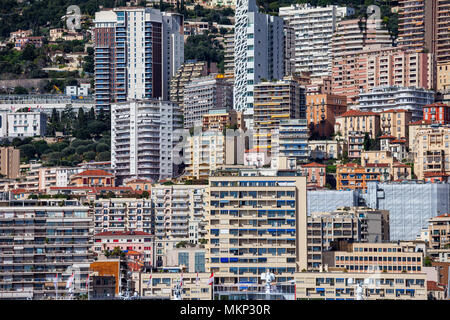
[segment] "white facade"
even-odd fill
[[[392,86],[383,86],[374,88],[369,92],[359,94],[359,110],[364,111],[380,112],[394,109],[404,109],[412,111],[412,120],[415,121],[422,120],[423,116],[423,106],[434,103],[434,98],[435,92],[421,88]]]
[[[7,135],[8,130],[7,123],[7,112],[0,112],[0,138],[6,137]]]
[[[70,177],[75,174],[85,171],[81,168],[77,167],[41,167],[34,170],[37,170],[39,175],[39,190],[46,191],[51,187],[67,187],[70,181]],[[31,172],[33,169],[30,169]]]
[[[263,80],[281,79],[284,74],[284,40],[283,21],[281,18],[259,13],[256,5],[255,0],[237,0],[236,6],[235,41],[234,100],[234,109],[242,111],[245,110],[244,115],[251,119],[253,104],[253,86]],[[246,122],[247,128],[252,128],[251,122]]]
[[[17,112],[13,113],[7,113],[7,137],[27,137],[44,136],[46,131],[47,121],[47,114],[40,112]]]
[[[294,57],[294,72],[311,72],[314,77],[321,77],[331,75],[331,40],[337,24],[342,18],[354,13],[354,9],[350,8],[331,5],[324,7],[314,7],[307,3],[305,4],[294,4],[288,7],[283,7],[279,9],[279,16],[284,19],[285,24],[293,28],[295,35],[295,43],[292,54]]]
[[[176,144],[174,140],[174,131],[182,128],[180,108],[171,102],[159,100],[135,100],[127,102],[113,104],[111,114],[111,167],[115,171],[117,179],[140,178],[156,181],[163,179],[170,179],[176,174],[173,163],[173,150]]]

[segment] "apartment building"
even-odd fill
[[[6,178],[11,179],[17,179],[19,176],[20,170],[19,172],[20,166],[20,150],[13,147],[0,147],[0,175]]]
[[[373,112],[364,112],[356,110],[350,110],[337,117],[336,116],[335,131],[342,139],[346,140],[350,137],[352,132],[368,133],[371,139],[375,139],[381,130],[380,125],[380,114]]]
[[[244,137],[224,136],[222,131],[214,130],[210,130],[197,135],[189,136],[184,146],[184,162],[186,166],[184,176],[185,178],[202,179],[207,180],[211,172],[218,169],[221,165],[231,165],[244,163]]]
[[[229,110],[225,109],[221,109],[211,109],[208,113],[203,115],[202,122],[202,127],[203,131],[214,130],[218,130],[222,132],[225,129],[240,129],[246,131],[245,123],[242,112],[233,109]]]
[[[411,111],[403,109],[392,109],[390,110],[382,111],[380,115],[380,119],[381,133],[384,135],[392,135],[397,139],[406,138],[408,135],[408,124],[412,122],[412,117],[413,113]]]
[[[206,209],[207,185],[158,185],[153,188],[151,197],[154,205],[155,229],[155,265],[159,267],[163,265],[164,259],[168,251],[174,249],[178,243],[183,242],[198,244],[200,240],[206,238]]]
[[[52,187],[68,187],[71,181],[71,177],[77,174],[80,174],[85,171],[81,168],[65,167],[37,167],[39,178],[39,191],[48,191]],[[83,183],[81,178],[80,183],[80,187]],[[111,185],[111,182],[108,183]],[[84,178],[88,179],[87,177]]]
[[[114,175],[110,173],[103,170],[86,170],[75,174],[70,177],[69,185],[76,187],[115,187],[115,179]]]
[[[44,136],[46,132],[47,122],[47,115],[42,112],[12,112],[6,114],[7,122],[7,135],[3,136],[13,138],[17,137],[21,138],[28,137]]]
[[[292,46],[292,59],[294,63],[293,73],[310,72],[314,76],[321,77],[331,75],[331,42],[333,34],[336,30],[338,22],[345,17],[354,14],[355,10],[351,8],[332,5],[324,7],[315,7],[307,3],[303,4],[294,4],[288,7],[280,7],[278,16],[282,17],[286,25],[293,29],[295,37],[294,40],[294,46]]]
[[[329,272],[297,273],[295,278],[297,299],[346,300],[378,300],[382,299],[391,300],[427,300],[427,283],[426,273],[379,273],[369,272],[365,273],[342,271],[327,271]],[[362,286],[362,292],[358,295],[358,287]]]
[[[392,46],[392,40],[386,30],[380,28],[380,20],[375,20],[368,24],[366,20],[352,19],[338,22],[336,30],[333,36],[331,44],[332,66],[332,89],[334,94],[347,96],[347,102],[350,106],[356,103],[358,94],[363,87],[360,85],[365,75],[358,72],[358,57],[363,50],[374,49],[379,49]]]
[[[436,83],[436,87],[437,91],[444,93],[446,93],[450,92],[450,61],[448,62],[438,62],[436,67],[437,71],[436,77],[437,77]]]
[[[306,99],[306,116],[310,131],[313,136],[319,138],[326,138],[331,136],[334,132],[335,118],[343,114],[347,111],[347,100],[345,96],[341,96],[330,94],[307,94]]]
[[[308,234],[308,270],[319,270],[324,266],[323,262],[324,254],[332,249],[339,241],[343,241],[363,243],[369,242],[374,243],[379,243],[389,240],[389,214],[387,211],[375,210],[365,207],[340,207],[333,211],[329,212],[316,212],[311,214],[308,218],[307,232]]]
[[[447,125],[443,127],[430,127],[416,130],[416,135],[414,139],[414,143],[411,147],[411,151],[414,155],[414,170],[415,174],[419,180],[423,179],[430,174],[450,175],[450,129]]]
[[[184,272],[193,272],[205,273],[205,249],[198,246],[194,246],[190,247],[188,246],[184,248],[175,248],[167,251],[166,257],[163,257],[164,260],[163,265],[169,267],[178,267],[182,268]]]
[[[358,110],[363,111],[382,112],[390,110],[406,110],[412,112],[412,121],[422,120],[423,111],[423,107],[433,103],[435,94],[433,91],[415,87],[387,86],[383,86],[379,87],[374,87],[369,91],[359,94],[359,105]]]
[[[185,85],[184,90],[183,114],[184,118],[184,128],[189,128],[198,126],[202,126],[203,115],[208,114],[210,110],[217,108],[228,110],[233,108],[233,93],[232,84],[226,80],[221,74],[195,78]]]
[[[362,166],[355,163],[348,163],[344,165],[338,165],[336,169],[336,190],[351,190],[358,189],[365,190],[367,187],[367,183],[373,181],[381,181],[381,175],[379,171],[366,165],[367,166]]]
[[[386,139],[382,136],[380,139],[381,146],[381,150],[367,151],[363,151],[361,154],[361,166],[373,166],[373,168],[379,168],[379,172],[382,173],[381,180],[384,181],[391,181],[406,180],[411,179],[412,174],[412,170],[411,166],[401,163],[397,161],[399,156],[396,152],[392,151],[388,146],[386,147],[383,143]]]
[[[253,97],[254,85],[264,80],[281,79],[284,75],[284,51],[283,20],[282,18],[260,13],[255,0],[249,0],[237,3],[235,13],[234,64],[234,109],[241,111],[248,110],[243,113],[248,115],[249,119],[246,127],[252,129],[251,118],[254,100]]]
[[[414,181],[401,181],[403,182],[368,183],[366,193],[360,194],[360,200],[365,202],[367,206],[374,209],[385,210],[389,211],[390,219],[390,241],[405,240],[415,240],[420,233],[422,229],[427,227],[429,219],[445,212],[450,212],[450,184],[446,183],[426,183]]]
[[[347,151],[347,145],[348,145],[346,141],[338,140],[308,140],[308,148],[310,155],[310,159],[318,160],[329,159],[336,159],[341,156],[346,149]]]
[[[178,170],[174,163],[174,156],[173,151],[176,144],[175,137],[177,129],[182,129],[182,115],[178,106],[171,102],[159,100],[136,100],[127,102],[113,104],[111,115],[111,166],[115,171],[118,184],[125,179],[134,178],[142,178],[157,181],[174,177],[178,174]]]
[[[450,249],[449,245],[450,243],[450,213],[445,213],[438,216],[434,217],[429,220],[428,229],[428,245],[430,249]]]
[[[0,299],[38,299],[55,298],[56,294],[55,286],[61,295],[66,289],[66,282],[73,273],[74,281],[71,288],[74,295],[86,294],[86,282],[89,271],[89,265],[92,260],[89,251],[91,246],[90,241],[92,234],[92,218],[89,214],[89,207],[83,206],[76,201],[49,200],[4,201],[0,206],[0,232],[2,236],[0,240]],[[58,278],[57,285],[54,284],[54,279]]]
[[[211,300],[212,292],[211,294],[212,286],[207,283],[211,273],[200,273],[188,272],[180,273],[178,267],[176,272],[171,271],[159,273],[146,273],[134,272],[132,275],[132,279],[135,284],[135,288],[141,297],[149,297],[163,299],[175,299],[173,288],[181,283],[183,283],[181,299],[186,300]]]
[[[347,245],[346,250],[331,251],[324,253],[324,263],[333,268],[343,268],[349,272],[364,273],[372,269],[392,273],[419,273],[423,272],[422,268],[423,264],[424,252],[415,252],[415,249],[407,245],[392,243],[355,243]]]
[[[230,32],[224,35],[224,76],[228,81],[233,82],[234,80],[234,67],[235,69],[234,60],[234,50],[235,52],[234,40],[235,34]]]
[[[140,231],[105,231],[93,235],[93,252],[97,254],[101,254],[106,251],[112,251],[117,248],[126,253],[131,252],[137,252],[143,254],[143,260],[145,264],[152,265],[154,261],[153,257],[154,249],[154,236],[148,233]]]
[[[306,226],[307,222],[306,209],[306,177],[299,176],[295,171],[276,171],[275,176],[244,176],[243,171],[235,170],[218,173],[210,177],[207,212],[208,228],[206,251],[206,270],[214,273],[219,278],[221,283],[231,283],[242,282],[259,283],[260,274],[268,271],[276,273],[277,281],[282,282],[293,279],[295,271],[307,268]]]
[[[165,100],[169,100],[169,89],[170,81],[184,61],[184,43],[183,14],[161,12],[157,9],[138,7],[121,7],[95,13],[93,34],[95,53],[95,101],[97,110],[102,108],[110,109],[112,101],[119,103],[132,99],[144,99],[161,98]]]
[[[423,120],[426,121],[431,121],[431,123],[438,123],[442,125],[450,124],[450,105],[445,104],[441,103],[434,103],[436,104],[431,104],[423,106]]]
[[[377,138],[380,142],[380,150],[383,151],[389,151],[395,159],[399,160],[400,161],[406,160],[410,158],[407,149],[407,142],[409,141],[403,138],[402,139],[389,135],[384,135]]]
[[[313,162],[309,163],[300,165],[300,168],[304,170],[307,177],[307,187],[314,188],[324,188],[326,184],[326,165]]]
[[[152,215],[152,202],[147,199],[123,198],[117,198],[103,199],[101,198],[97,200],[94,200],[93,208],[94,234],[99,234],[105,232],[143,232],[151,234],[154,234],[154,228],[152,224],[153,220]]]
[[[218,71],[216,64],[203,61],[188,61],[183,63],[177,71],[175,75],[170,81],[170,101],[176,103],[183,111],[184,103],[184,89],[187,83],[188,83],[193,79],[206,76],[212,73],[217,73]]]
[[[304,163],[308,162],[310,153],[308,147],[309,132],[306,119],[280,119],[279,126],[273,133],[273,142],[274,142],[272,150],[274,156],[294,158],[296,163]]]
[[[267,81],[254,85],[253,102],[253,125],[254,133],[253,144],[255,148],[266,151],[269,156],[272,154],[272,134],[274,130],[279,129],[281,120],[290,119],[297,119],[305,117],[306,105],[306,101],[305,88],[298,83],[293,77],[285,77],[281,80],[271,82]]]

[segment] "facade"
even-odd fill
[[[324,265],[324,256],[328,251],[332,251],[339,241],[363,243],[380,243],[389,239],[389,219],[388,212],[381,211],[363,207],[341,207],[334,211],[330,212],[322,212],[312,213],[308,218],[308,270],[320,270]]]
[[[379,171],[372,168],[368,166],[363,166],[353,163],[349,163],[344,165],[338,165],[336,169],[336,190],[351,190],[358,189],[365,190],[367,187],[367,183],[373,181],[380,181],[382,176]]]
[[[310,159],[318,160],[329,159],[336,159],[341,156],[342,156],[343,152],[347,149],[347,142],[340,140],[308,140],[308,148],[310,155]]]
[[[434,91],[416,87],[382,86],[384,87],[376,87],[367,92],[359,94],[359,110],[363,111],[382,112],[390,110],[406,110],[412,112],[412,121],[422,120],[423,107],[434,102]]]
[[[211,73],[217,73],[218,71],[215,63],[210,63],[203,61],[196,61],[188,62],[188,61],[182,65],[177,71],[174,77],[170,81],[170,101],[176,103],[183,111],[184,95],[184,89],[187,83],[188,83],[193,79],[206,76]]]
[[[235,52],[234,43],[234,37],[235,37],[234,33],[230,33],[225,34],[224,37],[224,75],[226,79],[232,82],[234,81],[234,50]]]
[[[69,186],[71,176],[78,174],[84,171],[82,168],[64,167],[41,167],[35,169],[38,170],[39,180],[39,191],[48,191],[52,187],[65,187]],[[78,181],[81,187],[83,183],[82,179]],[[111,185],[111,181],[110,181],[108,185]],[[108,178],[111,180],[111,177]]]
[[[420,233],[422,228],[426,227],[430,218],[437,216],[445,212],[450,212],[450,184],[444,183],[422,183],[411,181],[406,181],[402,182],[368,183],[366,194],[361,194],[361,198],[369,208],[389,211],[390,219],[390,241],[405,240],[414,240]]]
[[[231,128],[246,130],[245,124],[242,112],[233,109],[229,110],[225,109],[211,109],[208,113],[203,115],[202,122],[202,131],[214,130],[218,130],[223,132],[223,130],[228,128],[233,129]]]
[[[429,220],[428,229],[428,245],[430,249],[450,249],[449,245],[450,243],[450,213],[444,213],[444,214],[434,217]]]
[[[414,170],[415,174],[420,181],[430,174],[441,174],[450,175],[450,127],[446,126],[444,127],[432,127],[417,130],[414,140],[414,143],[411,147],[411,152],[413,152],[414,158]]]
[[[393,109],[391,110],[387,110],[382,112],[380,116],[380,120],[381,132],[384,135],[392,135],[397,139],[406,138],[408,135],[408,124],[412,122],[412,118],[413,114],[412,112],[404,109]]]
[[[380,132],[380,114],[373,112],[364,112],[356,110],[350,110],[336,118],[335,131],[342,139],[346,140],[353,135],[352,132],[368,133],[370,138],[375,139]]]
[[[286,25],[293,29],[295,37],[294,40],[292,59],[294,63],[293,73],[308,72],[317,77],[327,76],[331,74],[331,49],[330,47],[333,34],[336,30],[337,24],[342,18],[355,13],[354,9],[332,5],[324,7],[314,7],[307,3],[305,4],[294,4],[288,7],[281,7],[279,10],[279,16],[283,18]]]
[[[362,18],[361,20],[357,19],[346,20],[338,22],[336,30],[333,36],[331,44],[332,64],[332,89],[334,94],[347,96],[347,102],[350,106],[356,103],[358,94],[363,87],[360,84],[365,77],[359,71],[357,67],[359,63],[355,63],[357,58],[364,50],[379,49],[392,46],[392,40],[388,32],[381,28],[381,21],[374,19],[371,24]]]
[[[441,92],[446,93],[450,92],[450,61],[446,62],[438,62],[437,65],[437,78],[436,83],[437,83],[436,87],[437,91]]]
[[[308,144],[309,132],[306,120],[304,119],[281,119],[279,125],[279,129],[274,131],[275,143],[278,148],[276,153],[280,157],[285,157],[294,158],[296,162],[303,163],[308,162],[310,153],[308,149]]]
[[[272,153],[272,135],[274,130],[280,129],[280,124],[281,120],[290,119],[295,119],[304,118],[306,109],[305,102],[305,88],[301,86],[291,77],[286,77],[282,80],[271,82],[261,82],[255,85],[253,96],[254,101],[253,106],[253,129],[255,133],[253,140],[253,146],[263,152],[267,151],[269,157]]]
[[[425,105],[423,108],[423,120],[426,121],[430,121],[433,123],[438,123],[442,125],[450,124],[450,105],[445,104],[441,103],[434,103],[436,104]]]
[[[258,8],[255,0],[237,0],[235,14],[234,67],[234,109],[241,111],[248,109],[246,114],[251,115],[253,106],[253,90],[255,85],[264,80],[281,79],[284,74],[284,68],[283,64],[284,60],[284,49],[283,22],[282,18],[272,16],[258,12]],[[251,124],[246,124],[247,128],[251,128]]]
[[[95,97],[97,109],[105,108],[109,109],[112,102],[124,102],[130,99],[142,99],[161,98],[168,101],[169,96],[169,82],[184,61],[184,45],[183,16],[175,13],[162,13],[158,10],[149,8],[130,7],[120,8],[110,10],[100,11],[95,14],[93,34],[95,53]]]
[[[335,118],[343,114],[347,111],[347,100],[345,96],[340,96],[329,94],[307,94],[306,99],[306,117],[309,125],[310,131],[313,136],[323,138],[330,137],[334,132]]]
[[[319,190],[308,190],[307,194],[308,210],[308,216],[312,215],[313,213],[330,212],[334,211],[341,207],[356,207],[364,204],[359,199],[360,190]]]
[[[415,251],[415,248],[401,243],[354,243],[348,245],[347,250],[330,251],[324,254],[324,263],[327,263],[329,268],[343,268],[350,272],[361,273],[365,273],[374,268],[384,272],[395,273],[422,273],[424,253]]]
[[[311,187],[324,188],[326,183],[326,165],[321,164],[313,162],[309,163],[301,165],[300,164],[300,168],[304,170],[306,172],[307,180],[307,187]]]
[[[4,137],[10,137],[12,138],[17,137],[21,138],[23,137],[27,137],[44,136],[46,132],[47,122],[47,115],[42,112],[15,112],[6,114],[7,120],[7,135]]]
[[[176,143],[174,135],[177,129],[182,129],[182,116],[179,107],[171,102],[159,100],[142,100],[113,104],[111,115],[111,125],[112,129],[111,138],[111,157],[112,167],[115,171],[116,177],[120,181],[130,178],[141,178],[156,181],[173,177],[177,174],[177,170],[173,163],[173,151]]]
[[[164,261],[163,265],[169,267],[180,267],[184,272],[195,273],[193,272],[205,273],[205,249],[197,246],[194,247],[176,248],[167,251]]]
[[[86,170],[71,176],[70,179],[69,185],[77,187],[115,187],[115,179],[114,175],[108,172],[101,170]]]
[[[183,287],[182,300],[211,300],[211,285],[208,285],[208,280],[210,276],[210,273],[195,273],[187,272],[181,274],[178,268],[177,272],[145,273],[133,272],[132,279],[135,284],[136,291],[143,297],[150,297],[162,299],[175,299],[173,288],[183,282]]]
[[[206,249],[206,269],[217,275],[222,279],[221,283],[234,283],[238,282],[259,283],[260,274],[268,271],[276,273],[277,281],[283,282],[293,279],[294,273],[307,267],[306,228],[307,221],[306,210],[306,177],[297,176],[295,171],[280,171],[274,176],[238,176],[243,173],[237,170],[209,177],[209,194],[207,210],[208,229]]]
[[[362,286],[362,292],[361,296],[363,300],[378,300],[382,299],[391,300],[427,300],[427,294],[426,273],[376,273],[372,272],[362,273],[343,271],[328,271],[330,272],[298,273],[296,276],[296,295],[297,299],[345,300],[358,300],[358,285]]]
[[[223,75],[210,75],[212,76],[201,77],[190,80],[190,82],[185,85],[184,90],[183,112],[184,120],[184,128],[189,128],[198,126],[202,126],[203,115],[209,113],[209,111],[215,108],[226,109],[232,109],[233,105],[233,93],[232,84],[226,81]]]
[[[206,238],[206,207],[207,185],[157,185],[152,190],[152,201],[154,205],[155,227],[155,265],[159,267],[164,265],[165,257],[169,250],[173,250],[179,242],[184,242],[197,245],[201,240]]]
[[[140,231],[107,231],[98,233],[93,236],[93,251],[98,254],[100,254],[105,251],[112,251],[118,247],[123,252],[138,252],[143,254],[144,264],[153,265],[154,241],[154,236],[148,233]]]
[[[15,179],[19,177],[20,163],[20,150],[13,147],[0,147],[0,174],[4,177],[10,179]]]
[[[122,198],[112,198],[110,199],[102,199],[94,200],[93,210],[94,222],[94,231],[96,235],[104,232],[141,232],[153,234],[154,230],[152,224],[152,204],[150,200],[146,199]]]
[[[61,294],[66,289],[66,282],[73,272],[75,278],[72,285],[73,293],[77,295],[87,293],[85,284],[89,271],[89,265],[92,260],[89,252],[92,233],[92,217],[88,215],[89,207],[83,206],[75,201],[50,200],[46,201],[31,200],[3,202],[0,208],[0,232],[2,236],[0,243],[0,299],[37,299],[56,298],[56,286]],[[55,278],[59,278],[55,287]]]

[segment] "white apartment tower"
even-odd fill
[[[129,178],[142,178],[154,181],[173,178],[177,173],[173,161],[173,150],[176,144],[174,137],[176,129],[182,129],[182,118],[179,106],[171,102],[153,99],[155,100],[135,100],[113,104],[111,112],[111,165],[119,181]]]
[[[281,79],[284,75],[284,40],[283,21],[281,18],[265,14],[259,13],[255,0],[236,0],[235,23],[235,28],[234,95],[234,109],[242,111],[245,110],[244,115],[251,118],[253,105],[253,86],[263,80]],[[251,128],[251,121],[247,123],[247,128]]]
[[[288,7],[281,7],[278,14],[283,18],[286,25],[292,28],[295,35],[294,45],[291,50],[294,66],[291,70],[295,73],[306,72],[311,72],[314,77],[331,76],[331,40],[337,24],[344,17],[354,14],[354,9],[345,7],[341,7],[334,5],[329,5],[325,7],[315,7],[305,2],[305,4],[294,4]]]

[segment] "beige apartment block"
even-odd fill
[[[148,297],[164,299],[174,299],[174,294],[173,289],[182,281],[183,285],[182,286],[183,291],[182,296],[182,300],[211,300],[212,294],[211,289],[211,285],[208,285],[208,280],[210,276],[210,273],[198,273],[198,279],[197,277],[197,273],[180,273],[168,272],[158,273],[160,272],[149,273],[133,272],[132,279],[135,284],[135,288],[139,295],[143,297]],[[151,282],[149,280],[151,276]]]
[[[430,219],[428,227],[428,241],[430,249],[450,249],[450,213],[446,213]]]
[[[373,112],[364,112],[356,110],[350,110],[336,117],[335,129],[335,133],[336,133],[345,140],[347,140],[350,132],[360,132],[369,133],[370,138],[375,139],[377,135],[381,130],[380,125],[380,114]]]
[[[11,179],[15,179],[19,177],[20,161],[20,150],[12,147],[0,147],[0,173],[3,177]]]
[[[437,65],[437,90],[442,92],[446,92],[450,91],[450,61],[446,61],[448,62],[439,62]]]
[[[350,272],[363,273],[369,272],[375,268],[381,272],[396,273],[418,273],[422,272],[422,268],[424,255],[423,252],[415,252],[415,248],[408,244],[386,243],[353,243],[339,251],[330,251],[324,253],[323,262],[330,268],[343,268]]]
[[[358,283],[363,287],[362,297],[365,300],[378,300],[382,299],[391,300],[427,300],[427,296],[426,273],[360,273],[336,271],[332,272],[296,273],[295,277],[296,287],[296,298],[299,300],[316,299],[327,300],[356,300]]]
[[[225,129],[230,128],[246,130],[245,125],[244,118],[242,112],[231,109],[232,110],[220,109],[211,109],[208,114],[203,114],[203,123],[202,127],[203,131],[214,130],[218,130],[222,132]]]
[[[183,242],[191,244],[198,244],[201,239],[206,239],[206,215],[205,211],[206,205],[207,185],[161,185],[153,186],[151,196],[154,205],[155,227],[155,244],[156,266],[163,266],[167,260],[165,260],[168,250],[174,249],[178,243]]]
[[[422,180],[428,176],[442,175],[440,176],[450,175],[450,126],[444,126],[440,127],[434,127],[419,129],[417,130],[412,149],[414,156],[414,171],[418,179]]]
[[[382,134],[387,135],[391,135],[398,139],[402,138],[406,138],[408,135],[408,125],[412,120],[412,112],[407,110],[401,109],[393,109],[387,110],[382,112],[380,116],[380,122],[381,130]]]
[[[213,272],[220,278],[220,283],[235,283],[241,281],[246,281],[256,283],[261,282],[260,275],[268,271],[275,273],[279,282],[293,280],[295,271],[307,269],[307,242],[306,177],[296,175],[296,171],[278,171],[272,176],[261,176],[256,172],[256,176],[243,176],[243,172],[239,170],[229,170],[211,176],[209,180],[209,195],[207,211],[208,228],[206,250],[206,270]]]

